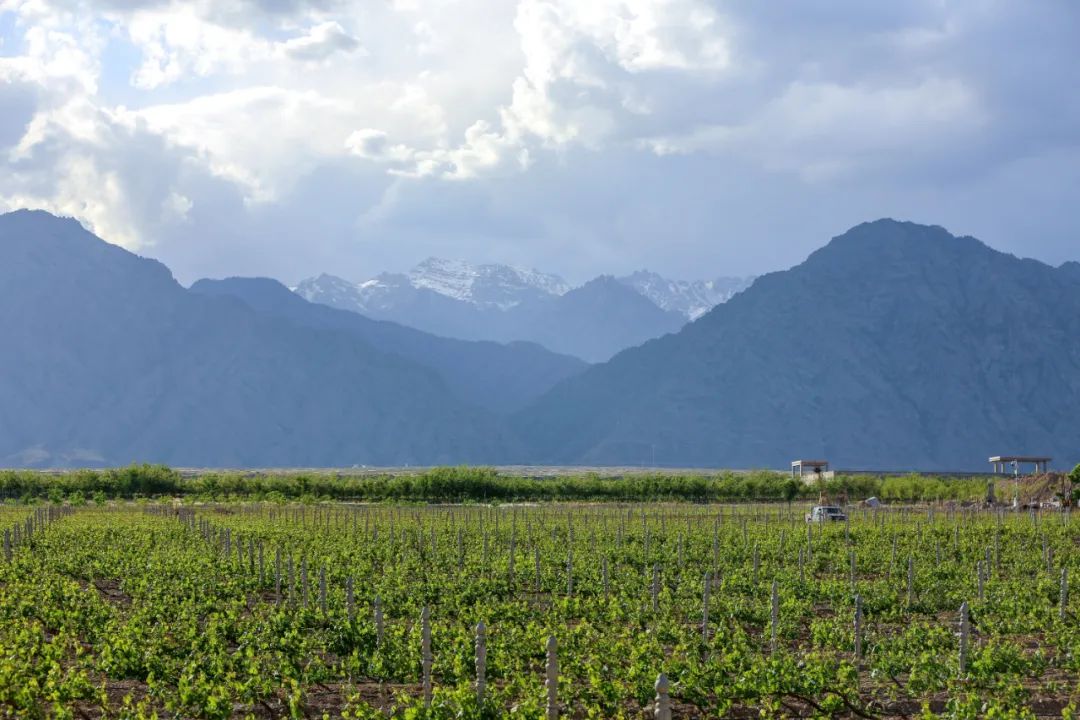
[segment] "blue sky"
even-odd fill
[[[430,255],[533,266],[577,280],[646,267],[680,279],[752,274],[790,266],[856,222],[887,216],[943,225],[955,233],[976,235],[996,248],[1056,264],[1080,256],[1080,24],[1080,5],[1066,0],[873,3],[859,2],[729,3],[703,0],[200,0],[0,0],[0,210],[36,206],[79,218],[105,239],[165,261],[184,283],[203,276],[269,275],[291,282],[325,270],[357,281],[385,269],[401,270]]]

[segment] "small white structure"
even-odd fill
[[[988,461],[994,466],[994,473],[1003,474],[1007,472],[1007,466],[1011,467],[1013,476],[1020,475],[1020,465],[1025,464],[1032,464],[1034,474],[1047,472],[1048,465],[1052,458],[1041,456],[999,456],[991,456]]]
[[[791,474],[792,478],[797,477],[804,480],[823,479],[830,479],[832,474],[829,470],[829,462],[825,460],[816,460],[800,459],[791,462]]]

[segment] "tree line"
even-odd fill
[[[505,475],[486,467],[440,467],[409,474],[356,475],[345,472],[299,472],[265,473],[209,471],[188,477],[167,466],[142,464],[119,468],[49,473],[27,470],[0,470],[0,495],[8,501],[101,502],[111,499],[175,497],[214,500],[233,499],[283,501],[321,501],[507,502],[522,501],[675,501],[708,502],[817,500],[820,496],[858,500],[873,496],[890,501],[980,500],[987,495],[987,478],[941,478],[912,475],[899,477],[843,476],[806,483],[779,472],[765,470],[691,475],[658,472],[615,477],[592,474],[540,478]]]

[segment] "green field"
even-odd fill
[[[801,506],[654,504],[439,506],[228,504],[224,505],[125,504],[74,508],[40,527],[45,508],[4,508],[0,516],[8,528],[36,513],[39,526],[0,565],[0,709],[5,717],[545,717],[545,647],[551,635],[557,640],[557,710],[562,717],[652,717],[657,674],[667,674],[674,717],[1073,717],[1080,694],[1080,626],[1075,591],[1062,607],[1062,570],[1079,577],[1080,527],[1061,511],[1036,513],[927,510],[855,510],[849,522],[808,526]],[[486,686],[482,702],[476,693],[476,624],[486,623]],[[425,701],[422,611],[430,613],[431,700]],[[967,667],[960,671],[959,607],[971,606]],[[858,658],[854,622],[857,595],[863,612]],[[383,618],[380,633],[374,616],[377,597]],[[774,643],[772,618],[774,581],[777,595]]]

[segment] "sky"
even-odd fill
[[[32,206],[75,217],[107,241],[164,261],[183,283],[206,277],[266,275],[291,283],[323,271],[359,281],[385,270],[400,271],[429,256],[511,263],[561,274],[573,282],[646,268],[683,280],[758,273],[790,267],[854,224],[884,216],[935,224],[1011,253],[1056,264],[1080,257],[1080,7],[1074,0],[962,0],[739,2],[696,0],[0,0],[0,211]]]

